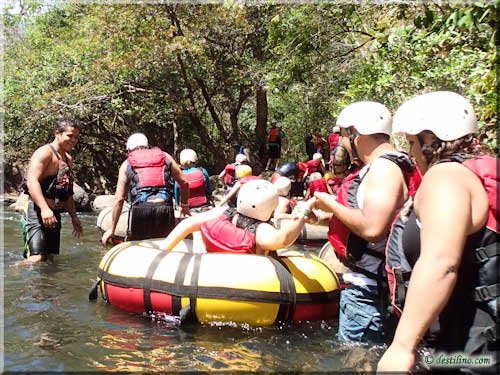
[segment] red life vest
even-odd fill
[[[339,258],[342,262],[355,271],[363,273],[367,276],[372,277],[368,271],[364,272],[354,264],[360,260],[364,252],[380,259],[384,258],[384,254],[366,248],[367,241],[352,233],[348,227],[334,215],[330,222],[328,234],[328,238]],[[381,157],[390,160],[399,166],[404,174],[409,196],[413,195],[421,181],[421,176],[419,171],[407,155],[397,152],[383,154]],[[357,200],[357,193],[365,173],[362,178],[359,174],[360,170],[357,170],[345,178],[343,183],[337,191],[337,201],[345,206],[353,208],[359,208]]]
[[[233,186],[236,181],[235,172],[236,167],[235,164],[227,164],[225,168],[225,172],[224,179],[226,185],[229,186]]]
[[[255,220],[245,217],[249,223],[244,229],[232,223],[233,218],[237,213],[236,209],[230,208],[217,218],[202,224],[200,230],[203,240],[208,252],[248,253],[256,253],[256,242],[255,235],[257,227],[260,221]]]
[[[298,162],[297,164],[298,172],[297,177],[300,181],[302,179],[304,175],[308,168],[306,163],[302,162]]]
[[[340,134],[336,133],[333,133],[328,136],[328,140],[330,151],[331,152],[336,148],[339,142],[340,138]]]
[[[274,128],[273,128],[269,130],[268,141],[268,143],[276,143],[278,142],[280,133],[278,129]]]
[[[137,149],[129,152],[127,160],[128,164],[127,174],[129,178],[129,191],[133,202],[138,194],[146,190],[157,191],[167,188],[170,184],[170,162],[166,157],[164,152],[158,148],[150,149]],[[170,194],[171,197],[171,189],[168,189]]]
[[[313,196],[315,191],[322,192],[328,192],[327,185],[326,181],[323,178],[312,181],[309,181],[309,190],[310,196]]]
[[[481,156],[473,158],[467,158],[459,154],[446,159],[440,162],[459,162],[478,176],[487,194],[489,207],[487,222],[480,241],[480,247],[475,250],[476,262],[479,263],[478,280],[479,286],[475,289],[487,288],[492,290],[485,294],[497,299],[498,305],[498,287],[496,273],[500,266],[498,260],[500,253],[498,246],[498,196],[499,184],[497,165],[498,159],[487,156]],[[405,301],[407,285],[412,271],[412,266],[408,259],[408,255],[403,247],[403,231],[413,209],[413,201],[409,201],[398,214],[392,224],[386,247],[386,268],[389,287],[390,299],[395,311],[400,315]]]
[[[315,172],[319,171],[319,167],[321,162],[318,158],[317,160],[310,160],[306,162],[307,169],[308,171],[308,175],[310,175]]]
[[[189,172],[184,172],[184,176],[188,182],[189,186],[189,196],[188,203],[190,208],[197,207],[205,205],[208,201],[206,193],[205,180],[203,172],[201,168],[198,168]]]

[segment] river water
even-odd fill
[[[0,222],[3,226],[4,246],[2,254],[4,266],[3,314],[4,346],[3,370],[15,372],[57,371],[62,372],[102,372],[106,371],[157,372],[203,371],[232,373],[236,371],[285,372],[320,372],[341,371],[358,372],[373,371],[383,348],[371,346],[348,346],[339,344],[335,339],[336,321],[313,322],[275,327],[249,327],[224,324],[179,326],[176,321],[155,320],[144,316],[124,312],[104,302],[100,296],[97,301],[88,302],[88,292],[95,280],[99,262],[106,250],[101,247],[95,214],[80,214],[85,232],[83,238],[75,239],[71,233],[71,223],[67,215],[63,215],[61,254],[51,263],[22,266],[14,266],[22,257],[22,239],[17,212],[5,210],[0,217]]]

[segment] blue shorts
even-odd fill
[[[360,342],[383,343],[383,328],[381,316],[379,309],[380,304],[377,291],[377,287],[367,287],[367,289],[348,284],[347,288],[341,291],[340,302],[338,340],[345,342]]]

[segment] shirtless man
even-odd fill
[[[74,175],[72,170],[73,162],[69,153],[73,150],[77,143],[79,134],[79,126],[75,119],[63,118],[56,122],[54,134],[54,140],[49,144],[43,145],[34,152],[31,158],[27,176],[27,185],[29,197],[28,207],[25,218],[26,224],[25,262],[33,262],[46,261],[50,254],[59,254],[61,223],[61,211],[66,210],[69,214],[72,221],[74,237],[80,237],[83,233],[83,228],[77,215],[73,195],[73,189]]]

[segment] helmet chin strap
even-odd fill
[[[357,149],[354,141],[357,135],[357,133],[353,131],[352,132],[352,128],[346,128],[346,132],[347,132],[351,147],[351,151],[352,155],[351,164],[355,163],[359,165],[363,165],[364,164],[361,160],[357,151]]]
[[[429,145],[425,144],[422,134],[417,134],[417,138],[421,147],[422,152],[425,157],[427,164],[428,162],[429,166],[434,158],[434,152],[441,146],[442,142],[442,141],[436,138],[432,143],[433,144]]]

